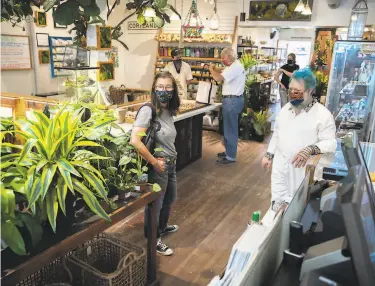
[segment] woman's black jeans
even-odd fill
[[[158,225],[157,234],[157,238],[159,238],[161,232],[165,230],[168,224],[172,204],[176,201],[177,195],[176,167],[175,163],[165,163],[165,171],[161,173],[158,173],[151,169],[149,175],[149,179],[150,183],[156,183],[160,185],[162,194],[156,201],[157,215],[157,221]],[[147,239],[148,215],[149,210],[146,205],[145,211],[144,222],[144,234]]]

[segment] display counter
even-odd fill
[[[202,157],[202,143],[203,121],[203,117],[206,112],[212,111],[217,109],[223,104],[219,103],[214,103],[214,104],[201,107],[190,111],[186,111],[181,114],[174,116],[174,120],[177,133],[175,144],[178,155],[176,169],[180,170],[186,166]],[[126,132],[129,132],[134,124],[127,122],[117,124]],[[116,112],[126,112],[127,109],[139,107],[144,103],[139,103],[139,104],[118,108]],[[121,130],[114,130],[112,134],[115,136],[120,134]],[[135,118],[136,110],[133,111],[133,116]]]
[[[250,285],[254,286],[263,285],[291,286],[296,285],[322,285],[320,284],[300,284],[302,280],[301,271],[306,271],[306,265],[301,267],[305,254],[311,255],[310,248],[325,242],[328,246],[343,246],[342,237],[346,234],[337,200],[336,188],[339,184],[332,181],[322,180],[324,168],[333,168],[341,165],[342,172],[346,172],[344,176],[348,175],[348,170],[341,147],[341,140],[337,139],[339,149],[333,154],[326,154],[313,157],[309,160],[306,176],[284,214],[276,213],[270,209],[264,216],[260,225],[256,224],[248,226],[246,230],[233,247],[225,272],[222,277],[216,276],[208,286],[233,285]],[[363,158],[366,163],[369,172],[375,172],[375,143],[361,143]],[[299,256],[286,254],[287,249],[304,247],[304,252]],[[363,189],[370,186],[363,181]],[[296,229],[291,226],[291,222],[295,222]],[[324,183],[324,187],[320,187],[318,182]],[[351,286],[360,284],[347,284]],[[293,245],[293,241],[299,243]],[[292,262],[289,257],[293,257]]]

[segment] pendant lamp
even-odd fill
[[[171,21],[177,21],[181,20],[180,18],[176,13],[172,12],[173,13],[170,18]],[[176,0],[175,0],[174,7],[176,9],[177,9],[176,4]]]
[[[220,25],[220,19],[218,15],[217,16],[217,11],[216,0],[214,0],[214,11],[212,15],[210,16],[209,21],[209,26],[211,30],[218,30]]]
[[[303,0],[299,0],[299,2],[296,7],[294,11],[295,12],[303,12],[305,8],[305,6],[303,2]]]
[[[368,13],[368,8],[366,0],[357,0],[352,10],[351,15],[349,26],[348,35],[347,39],[349,40],[353,40],[357,41],[362,40],[365,27]]]
[[[245,22],[246,20],[246,14],[244,8],[244,0],[243,1],[243,10],[241,14],[240,12],[240,22]]]
[[[307,0],[306,2],[306,6],[305,4],[304,9],[301,13],[303,15],[311,15],[312,13],[311,9],[309,5],[309,1]]]
[[[144,12],[143,15],[145,17],[156,17],[156,15],[155,10],[151,7],[147,7]]]

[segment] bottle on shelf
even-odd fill
[[[161,46],[159,48],[159,56],[164,56],[164,48],[165,47]]]
[[[165,47],[164,48],[163,56],[166,57],[168,56],[168,49],[169,48]]]
[[[214,58],[214,48],[210,48],[209,51],[209,58]]]
[[[185,50],[185,55],[186,57],[190,57],[191,56],[190,53],[190,47],[186,47]]]
[[[168,47],[168,51],[167,54],[169,58],[171,56],[172,48],[170,47]]]
[[[199,58],[200,56],[200,48],[197,48],[195,51],[195,57]]]
[[[219,50],[220,49],[216,48],[214,50],[214,56],[212,57],[216,58],[219,58]]]
[[[190,55],[190,57],[195,57],[195,49],[193,48],[191,48]]]

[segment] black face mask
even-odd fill
[[[288,65],[294,65],[295,61],[293,60],[287,60]]]
[[[181,64],[182,60],[183,59],[176,59],[178,60],[174,60],[172,61],[176,64]]]

